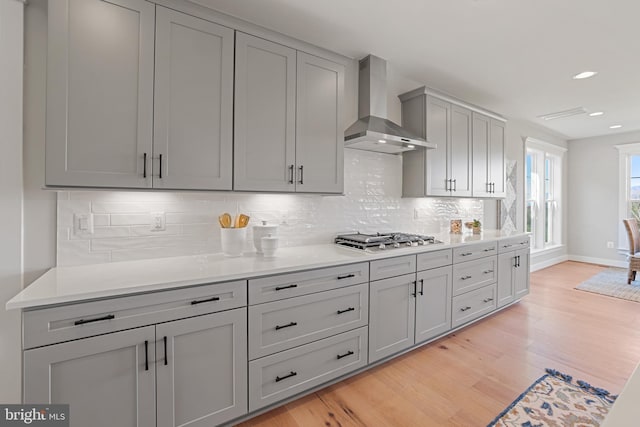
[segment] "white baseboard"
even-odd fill
[[[624,268],[628,267],[628,263],[624,261],[615,260],[590,257],[581,256],[575,255],[569,255],[568,259],[572,261],[584,262],[587,263],[603,265],[607,266]]]
[[[532,272],[545,268],[549,267],[556,264],[569,260],[569,256],[565,254],[554,258],[541,261],[531,265],[530,270]]]

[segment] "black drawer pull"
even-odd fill
[[[115,315],[112,314],[101,317],[92,319],[81,319],[74,322],[74,325],[81,325],[89,323],[107,320],[110,320],[115,319]]]
[[[297,374],[298,373],[294,371],[290,371],[290,373],[282,377],[276,376],[275,382],[279,382],[285,379],[296,376]]]
[[[472,308],[468,306],[466,307],[462,308],[459,310],[463,312],[468,310]]]
[[[349,351],[346,353],[341,355],[337,355],[337,359],[339,360],[343,358],[354,354],[354,352],[353,351]]]
[[[147,371],[149,370],[148,359],[148,340],[145,340],[145,371]]]
[[[506,244],[501,247],[506,248],[508,248],[514,245],[510,244]]]
[[[472,252],[469,252],[460,254],[462,256],[469,256],[474,254]]]
[[[487,252],[495,250],[495,248],[493,247],[489,248],[484,249],[484,252]]]
[[[279,286],[274,289],[277,291],[283,290],[286,289],[295,288],[299,285],[295,284],[290,284],[292,285],[283,286]]]
[[[337,279],[340,280],[350,278],[356,277],[355,276],[355,274],[346,274],[348,275],[338,276]]]
[[[487,298],[482,301],[485,302],[485,303],[493,301],[493,298]]]
[[[493,270],[489,269],[491,270],[487,270],[483,271],[483,274],[487,274],[492,273],[495,271]]]
[[[354,307],[350,307],[348,308],[343,310],[339,310],[338,309],[337,314],[341,314],[352,311],[355,311],[355,308]]]
[[[219,301],[220,299],[220,297],[212,297],[212,298],[200,300],[195,300],[191,302],[191,305],[195,305],[203,303]]]
[[[466,276],[464,276],[460,277],[460,280],[467,280],[472,278],[472,276],[468,275]]]
[[[297,322],[290,322],[289,324],[283,325],[278,325],[274,328],[277,330],[278,330],[294,326],[298,325],[297,324]]]
[[[165,366],[168,365],[168,360],[167,343],[167,336],[164,336],[163,340],[164,342],[164,364]]]

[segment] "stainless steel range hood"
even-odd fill
[[[427,141],[409,132],[393,122],[387,119],[386,61],[373,55],[369,55],[360,61],[359,74],[359,100],[358,105],[359,119],[345,131],[345,147],[391,154],[396,154],[417,149],[436,148],[436,144]]]

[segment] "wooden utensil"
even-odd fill
[[[238,228],[243,228],[247,226],[249,222],[250,217],[246,215],[242,214],[239,214],[236,218],[235,223],[235,227]]]
[[[230,214],[226,212],[219,216],[219,222],[221,227],[224,228],[231,228],[232,224],[232,218]]]

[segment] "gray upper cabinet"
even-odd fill
[[[24,351],[24,403],[55,404],[70,404],[71,426],[120,427],[156,427],[155,371],[154,367],[155,351],[153,344],[155,339],[155,326],[149,326],[33,349]]]
[[[344,65],[298,51],[297,60],[297,95],[296,158],[297,169],[296,191],[322,193],[342,193],[344,186],[343,180],[344,170],[344,136],[343,110],[345,69]]]
[[[150,159],[152,148],[154,50],[154,21],[155,7],[151,3],[141,0],[50,0],[48,8],[47,102],[46,135],[46,186],[134,187],[151,187],[151,177],[149,168],[145,179],[145,157]]]
[[[295,140],[296,118],[296,51],[285,46],[239,32],[236,33],[236,43],[234,149],[234,189],[249,191],[295,191],[295,159],[296,151]]]
[[[232,131],[234,31],[229,28],[201,19],[158,6],[156,13],[156,37],[153,158],[152,167],[153,187],[171,189],[230,190],[232,186]]]
[[[505,123],[480,113],[473,112],[473,197],[481,197],[500,198],[506,196],[505,187],[506,172],[504,159],[505,151]]]
[[[403,124],[407,129],[437,144],[436,149],[420,150],[403,153],[403,196],[408,197],[435,196],[446,196],[467,197],[472,195],[472,152],[471,137],[472,127],[470,110],[432,95],[425,94],[423,90],[401,95]]]
[[[343,105],[345,69],[343,65],[256,37],[238,32],[236,38],[234,145],[234,190],[324,193],[343,193]]]

